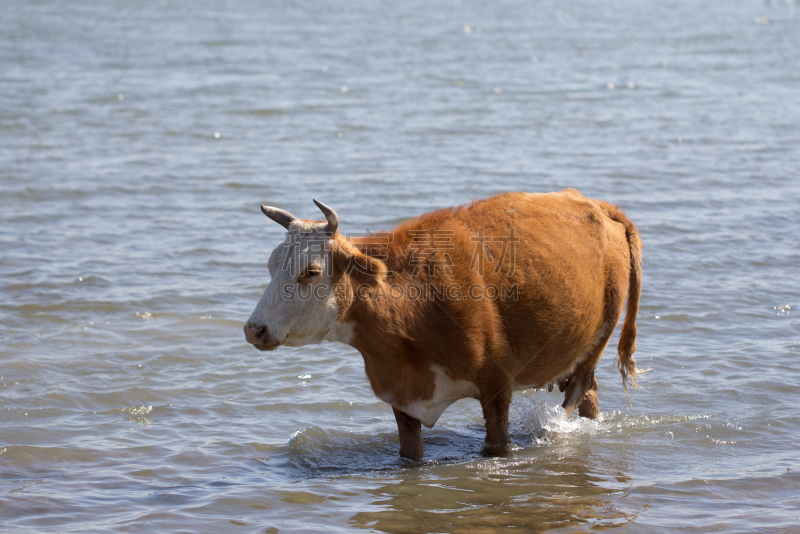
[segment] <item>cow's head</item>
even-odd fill
[[[326,339],[334,339],[353,300],[355,286],[366,284],[374,287],[385,279],[386,267],[382,261],[364,254],[337,231],[339,222],[336,212],[320,202],[313,200],[326,217],[326,221],[301,220],[280,209],[261,205],[263,214],[287,229],[285,241],[272,252],[268,264],[271,280],[244,328],[246,340],[260,350],[273,350],[281,345],[298,346],[321,342]]]

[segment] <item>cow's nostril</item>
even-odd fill
[[[268,345],[272,344],[270,337],[269,327],[265,325],[259,325],[248,322],[245,326],[244,329],[245,336],[248,343],[256,345]]]
[[[260,336],[260,332],[263,328],[248,322],[244,327],[244,332],[247,342],[252,344],[257,342]]]
[[[255,337],[261,341],[264,342],[266,337],[267,337],[267,327],[265,326],[261,326],[263,327],[258,328],[255,334]]]

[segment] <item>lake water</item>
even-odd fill
[[[569,532],[609,529],[625,532],[800,532],[800,3],[785,1],[566,1],[252,2],[135,0],[95,2],[3,2],[0,26],[0,526],[7,532],[438,532]],[[478,402],[464,399],[448,409],[434,429],[424,431],[425,460],[419,464],[401,460],[392,410],[370,392],[359,353],[343,344],[329,344],[261,353],[245,343],[242,328],[269,279],[266,262],[283,231],[258,211],[262,201],[306,218],[319,218],[312,196],[337,209],[345,232],[386,229],[413,215],[510,190],[545,192],[566,187],[620,205],[638,226],[645,244],[637,362],[651,369],[628,405],[610,352],[599,366],[601,420],[563,420],[558,412],[564,394],[530,391],[515,394],[510,423],[515,450],[503,458],[482,457],[483,423]]]

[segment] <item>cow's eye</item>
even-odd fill
[[[301,282],[308,282],[317,277],[321,276],[321,267],[314,265],[309,267],[300,275],[299,280]]]

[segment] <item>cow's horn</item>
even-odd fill
[[[339,223],[339,219],[337,213],[332,209],[316,199],[312,199],[317,206],[324,214],[328,222],[325,231],[330,233],[332,236],[337,231]]]
[[[262,204],[261,207],[261,211],[268,217],[284,227],[288,230],[291,223],[295,221],[295,217],[286,211],[278,208],[266,206]]]

